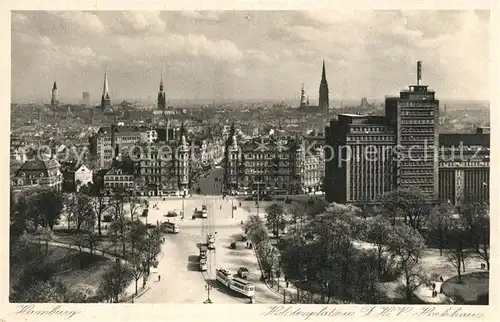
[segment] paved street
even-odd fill
[[[223,172],[221,168],[216,168],[214,169],[213,169],[208,172],[206,177],[201,176],[199,180],[199,186],[201,190],[201,194],[212,195],[221,195],[221,185],[220,187],[221,182],[216,182],[215,179],[217,177],[222,178],[223,176]]]
[[[150,199],[150,206],[148,222],[155,224],[157,220],[164,221],[168,220],[179,223],[180,233],[167,235],[167,240],[162,249],[162,256],[159,261],[158,272],[152,276],[149,285],[151,289],[138,299],[138,303],[201,303],[207,298],[206,285],[205,279],[215,280],[215,269],[221,267],[236,273],[239,267],[245,266],[249,269],[249,280],[255,283],[256,287],[255,303],[280,303],[281,299],[260,281],[260,272],[254,252],[245,248],[245,243],[240,241],[235,251],[229,248],[230,243],[241,238],[241,220],[245,221],[248,216],[249,211],[238,207],[231,219],[231,200],[222,200],[220,196],[193,196],[184,200],[185,219],[163,217],[170,209],[182,210],[182,199]],[[198,272],[198,252],[197,243],[206,242],[206,236],[207,232],[216,232],[216,251],[209,251],[208,260],[208,270],[204,273]],[[213,286],[211,297],[214,303],[249,303],[248,299],[226,288],[215,282],[210,282]],[[208,208],[208,219],[190,219],[195,208],[201,208],[202,204],[206,204]],[[157,281],[157,274],[161,274],[161,281]],[[156,204],[158,209],[152,207]]]

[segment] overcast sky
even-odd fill
[[[312,103],[317,102],[322,60],[326,60],[326,67],[331,99],[382,98],[386,95],[394,95],[416,81],[416,60],[423,60],[423,81],[436,91],[440,99],[489,99],[489,12],[466,11],[368,11],[346,12],[268,11],[240,12],[231,11],[109,12],[39,12],[20,11],[12,13],[12,102],[49,101],[53,80],[57,81],[61,101],[75,101],[81,100],[81,91],[89,91],[92,101],[100,100],[105,65],[108,70],[111,99],[155,99],[162,70],[168,99],[292,99],[297,96],[303,82]]]

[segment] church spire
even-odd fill
[[[157,109],[165,111],[166,109],[166,95],[164,91],[163,76],[161,75],[159,90],[157,98]]]
[[[55,80],[54,82],[52,90],[53,88],[53,90],[57,90],[57,85]]]
[[[322,81],[325,81],[326,83],[326,75],[325,64],[325,60],[323,60],[322,73]]]
[[[108,80],[107,75],[107,67],[105,70],[104,79],[103,90],[103,94],[104,96],[108,95],[109,96]]]
[[[322,76],[319,89],[319,108],[323,115],[324,119],[328,118],[329,102],[329,90],[326,75],[325,61],[323,60],[322,72]]]
[[[107,72],[107,68],[106,66],[105,70],[103,88],[103,92],[101,100],[101,109],[103,110],[109,107],[110,109],[111,105],[109,92],[108,81]]]

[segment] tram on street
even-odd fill
[[[230,284],[229,283],[229,288],[239,293],[249,297],[253,297],[255,294],[255,286],[253,283],[241,278],[235,277],[233,277],[233,278]]]
[[[207,234],[207,248],[211,250],[215,249],[215,238],[213,234]]]
[[[251,298],[253,298],[255,294],[255,286],[253,283],[238,277],[234,277],[228,270],[224,269],[216,269],[216,280],[225,286],[236,292],[237,292]]]

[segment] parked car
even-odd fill
[[[179,214],[175,211],[169,211],[168,213],[163,216],[170,217],[177,217],[178,215]]]

